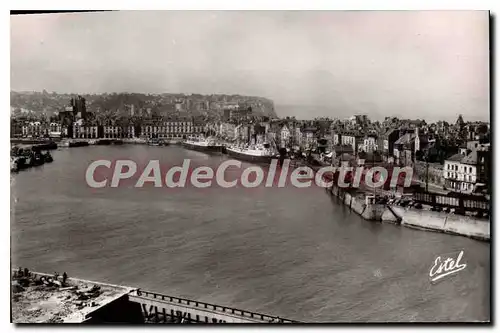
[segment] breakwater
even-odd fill
[[[452,213],[440,212],[436,212],[425,209],[418,209],[410,207],[406,208],[400,207],[386,203],[377,203],[375,196],[364,193],[351,191],[334,186],[331,188],[327,189],[327,193],[337,198],[342,203],[358,214],[366,220],[393,223],[399,224],[406,227],[422,230],[438,232],[464,236],[479,240],[486,241],[490,241],[490,221],[487,219],[482,219],[470,216],[456,215]]]

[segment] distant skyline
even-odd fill
[[[345,117],[351,114],[367,114],[370,118],[381,119],[385,116],[455,121],[459,113],[467,120],[489,120],[489,13],[485,11],[372,12],[368,11],[238,11],[123,11],[113,12],[11,16],[11,89],[17,91],[55,91],[61,93],[99,93],[110,92],[232,94],[259,96],[273,99],[279,116],[294,116],[298,118],[331,117]]]

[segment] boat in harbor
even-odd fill
[[[162,139],[153,138],[153,139],[148,140],[147,143],[150,146],[166,146],[170,144],[166,141]]]
[[[215,139],[211,138],[203,138],[201,139],[188,139],[182,142],[183,146],[188,149],[193,150],[204,152],[222,152],[223,146],[222,144],[218,143]]]
[[[41,165],[45,163],[45,161],[44,157],[39,150],[33,150],[32,153],[32,163],[31,161],[32,166],[37,166]]]
[[[52,162],[53,158],[49,151],[42,152],[39,146],[35,145],[33,146],[15,146],[11,148],[11,161],[10,159],[11,172],[17,172],[17,171],[31,167],[37,166]]]
[[[53,162],[53,158],[49,151],[44,152],[46,153],[42,153],[43,158],[45,163],[49,163]]]
[[[278,158],[277,154],[273,151],[268,143],[258,144],[253,146],[243,147],[234,146],[230,147],[226,147],[226,151],[229,156],[236,158],[236,159],[255,163],[259,163],[270,164],[272,159]]]
[[[16,156],[11,156],[10,162],[10,166],[11,172],[18,172],[20,170],[20,166],[21,162],[20,163],[20,158]]]
[[[95,139],[97,140],[92,140],[88,142],[92,145],[118,145],[123,144],[123,140],[117,139]]]
[[[81,140],[77,140],[67,139],[69,140],[65,140],[61,141],[60,146],[63,147],[78,147],[89,146],[89,142],[87,141]]]

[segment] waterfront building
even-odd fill
[[[154,138],[175,139],[179,140],[187,138],[188,136],[199,135],[203,132],[203,125],[199,124],[194,125],[192,121],[165,121],[167,122],[162,122],[143,124],[140,128],[141,136],[149,139]]]
[[[31,137],[35,138],[37,137],[41,137],[48,133],[48,131],[47,126],[44,126],[41,122],[37,121],[33,122],[28,122],[24,124],[21,128],[22,136],[25,137]]]
[[[201,119],[194,119],[191,124],[191,135],[195,136],[196,137],[200,137],[204,132],[204,126],[205,122]]]
[[[223,138],[227,140],[232,140],[236,138],[237,137],[236,126],[235,124],[227,122],[224,122],[220,124],[219,129],[219,135]]]
[[[368,115],[353,115],[347,119],[346,124],[349,129],[355,129],[364,128],[368,126],[370,122],[367,116]]]
[[[124,127],[123,126],[122,132],[123,138],[132,138],[136,137],[135,134],[135,128],[133,125],[129,125]]]
[[[292,144],[295,148],[297,148],[301,146],[302,138],[302,129],[300,125],[297,121],[293,121],[290,127],[290,132]]]
[[[347,119],[347,123],[352,126],[353,126],[357,125],[357,121],[356,116],[352,115],[354,116],[352,116]]]
[[[354,151],[352,145],[334,145],[332,148],[332,160],[334,160],[341,156],[343,154],[345,154],[354,155]]]
[[[106,126],[103,126],[103,137],[109,139],[116,138],[120,137],[118,136],[119,132],[119,126],[115,126],[110,125]],[[121,131],[120,132],[121,134]]]
[[[354,155],[346,153],[342,153],[337,159],[340,167],[344,168],[355,167],[356,165],[356,159]]]
[[[200,132],[200,134],[203,133],[207,136],[221,136],[220,133],[220,124],[208,122],[204,122],[206,123],[204,125],[198,124],[196,129],[195,127],[195,133],[198,129]]]
[[[318,138],[317,139],[316,144],[317,152],[320,153],[326,154],[330,152],[331,150],[331,143],[328,138],[322,137]]]
[[[418,151],[421,156],[426,156],[424,155],[428,154],[430,148],[431,148],[435,145],[436,141],[434,137],[433,136],[429,134],[425,134],[421,132],[420,128],[416,128],[415,131],[415,138],[414,147],[415,156],[416,158],[417,154]]]
[[[280,146],[281,148],[286,147],[290,141],[290,130],[289,130],[287,125],[286,124],[281,128],[280,135]]]
[[[19,137],[23,136],[23,125],[19,122],[13,119],[11,119],[11,137]]]
[[[256,143],[257,144],[262,144],[266,142],[266,128],[265,124],[261,124],[257,123],[258,124],[253,124],[251,127],[251,131],[252,141]]]
[[[252,108],[250,107],[240,107],[239,105],[235,108],[231,108],[230,111],[230,119],[232,120],[239,121],[243,121],[248,120],[252,113]]]
[[[335,146],[340,144],[340,135],[337,131],[336,129],[332,129],[331,132],[331,138],[332,146]]]
[[[483,187],[487,187],[489,179],[490,149],[490,145],[486,144],[480,145],[473,141],[469,147],[473,147],[472,150],[464,147],[459,149],[460,152],[446,159],[444,164],[443,173],[443,177],[445,181],[445,188],[456,192],[467,193],[473,193],[479,184]]]
[[[141,137],[146,138],[151,138],[152,134],[151,127],[151,125],[147,124],[149,125],[141,125],[140,129]]]
[[[414,159],[414,152],[415,134],[409,131],[402,135],[394,144],[394,160],[396,164],[406,166],[410,166]]]
[[[235,138],[243,142],[249,142],[250,136],[250,129],[248,125],[245,125],[241,124],[235,127]]]
[[[488,134],[489,132],[489,124],[484,122],[470,122],[472,123],[467,123],[464,127],[464,128],[466,135],[466,139],[470,141],[473,140],[478,140],[483,136]]]
[[[399,139],[399,130],[398,130],[394,128],[390,128],[384,133],[383,133],[381,137],[382,141],[382,149],[383,155],[385,160],[388,161],[394,157],[394,146],[395,142]]]
[[[26,124],[21,126],[21,133],[23,137],[28,137],[30,130],[29,125]]]
[[[82,119],[86,120],[87,118],[86,100],[82,96],[78,96],[74,98],[71,98],[70,104],[72,113],[73,113],[75,119]]]
[[[382,155],[378,151],[374,150],[376,151],[367,152],[363,151],[359,153],[356,161],[356,165],[359,166],[368,166],[372,167],[375,166],[380,165],[383,161]]]
[[[317,138],[316,136],[317,132],[317,128],[313,127],[307,127],[302,130],[302,139],[301,141],[302,145],[300,145],[306,148],[304,149],[313,149],[316,147],[317,143]]]
[[[400,121],[400,126],[406,128],[411,129],[422,128],[427,123],[423,120],[417,119],[416,120],[408,119],[404,119]]]
[[[443,174],[445,181],[445,188],[458,192],[472,193],[476,179],[476,172],[477,154],[471,151],[470,156],[464,156],[460,152],[454,155],[445,160]]]
[[[491,143],[481,144],[476,151],[477,155],[477,182],[483,184],[486,188],[487,192],[490,193],[491,189]]]
[[[272,142],[276,142],[276,141],[278,138],[278,136],[276,132],[271,130],[270,129],[267,133],[267,138]]]
[[[49,135],[54,137],[61,136],[62,128],[61,124],[57,122],[51,122],[49,125]]]
[[[357,131],[355,131],[345,130],[340,133],[340,144],[343,145],[351,145],[355,154],[359,151],[360,146],[362,146],[364,142],[364,136],[361,132]]]
[[[360,151],[367,153],[370,153],[378,150],[377,138],[376,134],[368,134],[364,139],[363,143],[364,144],[360,145]]]
[[[76,121],[73,125],[72,137],[75,138],[95,139],[99,137],[98,134],[98,126],[87,126],[82,124]]]

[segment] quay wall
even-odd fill
[[[385,204],[371,204],[367,205],[365,210],[361,216],[367,220],[380,221],[382,221],[382,216],[387,209]]]
[[[469,216],[464,216],[440,212],[436,212],[411,208],[406,208],[384,204],[367,204],[364,196],[355,196],[335,186],[326,191],[331,195],[337,197],[340,202],[365,219],[371,221],[378,221],[399,224],[406,227],[430,231],[447,233],[456,235],[460,235],[480,240],[490,241],[490,221]]]
[[[351,206],[350,208],[355,212],[361,216],[366,208],[366,207],[365,203],[360,200],[358,200],[355,198],[351,204]]]
[[[345,205],[358,214],[367,220],[376,221],[382,221],[382,217],[385,213],[387,216],[386,210],[390,212],[385,205],[372,203],[370,204],[366,202],[365,196],[356,196],[343,190],[336,186],[332,186],[334,187],[327,189],[327,192],[336,197]],[[396,216],[393,218],[397,220]]]
[[[408,227],[441,232],[466,236],[472,238],[482,240],[490,240],[490,221],[480,219],[468,216],[464,216],[440,212],[427,211],[412,209],[406,209],[402,216],[402,225]]]

